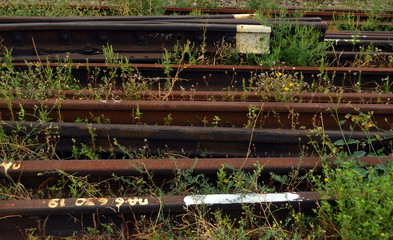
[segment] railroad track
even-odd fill
[[[319,172],[322,168],[322,161],[320,157],[303,157],[300,162],[298,157],[281,157],[277,158],[271,157],[265,157],[261,158],[208,158],[192,159],[188,158],[170,159],[121,159],[99,160],[58,160],[38,161],[30,160],[15,162],[2,162],[0,169],[0,174],[3,178],[4,176],[19,177],[34,177],[39,178],[41,173],[50,172],[54,173],[58,170],[77,176],[83,176],[91,174],[93,176],[110,176],[113,174],[136,176],[140,175],[142,170],[153,174],[157,176],[168,176],[173,175],[175,170],[183,170],[192,169],[194,174],[198,174],[202,173],[210,175],[215,175],[224,164],[231,168],[227,170],[234,170],[241,169],[247,172],[251,172],[258,169],[258,164],[263,166],[262,172],[267,175],[269,172],[282,173],[287,173],[296,168],[306,171],[313,169]],[[368,166],[374,166],[385,162],[390,158],[368,157],[364,157],[359,160]],[[332,166],[335,158],[329,158]]]
[[[263,209],[267,207],[274,209],[290,204],[298,209],[300,203],[303,211],[309,211],[316,206],[316,202],[320,200],[318,193],[314,192],[303,192],[299,193],[281,193],[242,195],[240,194],[225,194],[186,196],[166,196],[160,197],[150,196],[106,198],[51,199],[33,200],[15,200],[11,201],[3,200],[0,209],[0,216],[9,216],[2,220],[0,224],[1,229],[6,230],[2,235],[10,240],[20,233],[14,230],[16,226],[22,229],[27,229],[36,228],[40,229],[42,234],[46,234],[58,237],[67,237],[71,235],[83,235],[87,233],[81,229],[88,227],[103,231],[104,229],[100,227],[97,228],[97,223],[114,225],[119,228],[132,229],[133,224],[140,219],[150,218],[149,214],[163,212],[163,213],[180,214],[192,211],[201,207],[203,202],[211,209],[224,209],[229,212],[239,211],[244,204]],[[14,217],[10,214],[18,214]],[[129,218],[132,214],[135,218]],[[130,237],[130,233],[125,235]],[[35,217],[34,221],[31,216]]]
[[[297,16],[301,15],[304,17],[318,17],[324,20],[332,20],[334,16],[344,15],[349,15],[359,19],[360,20],[367,20],[369,14],[365,13],[364,10],[356,9],[320,9],[316,11],[306,11],[301,9],[287,8],[287,16]],[[203,13],[214,14],[251,14],[256,12],[255,10],[247,9],[225,8],[199,8],[197,9]],[[169,14],[177,13],[178,14],[188,14],[193,11],[195,11],[195,8],[186,8],[174,7],[166,8],[166,13]],[[272,16],[280,16],[280,10],[262,10],[261,13]],[[393,18],[392,10],[387,10],[385,14],[381,14],[380,17],[388,21]]]
[[[108,44],[112,46],[114,51],[134,62],[149,61],[156,61],[161,58],[165,51],[173,52],[176,45],[182,46],[190,42],[192,47],[198,48],[203,43],[206,53],[213,53],[217,48],[219,43],[225,42],[234,46],[239,53],[252,53],[259,54],[268,52],[268,41],[271,31],[270,27],[260,25],[257,21],[250,19],[251,15],[242,16],[232,15],[230,16],[208,16],[128,17],[83,17],[61,18],[35,18],[3,17],[0,21],[0,34],[6,47],[13,50],[13,54],[17,59],[32,60],[37,60],[37,55],[49,59],[63,56],[67,51],[74,58],[79,56],[90,60],[103,59],[102,46]],[[268,23],[275,25],[285,22],[318,28],[322,33],[327,29],[327,24],[315,19],[267,19]],[[320,41],[324,40],[322,34]],[[262,43],[265,47],[259,47]]]
[[[245,89],[252,91],[256,88],[255,82],[263,78],[263,73],[265,78],[271,75],[284,74],[297,75],[297,79],[308,83],[309,85],[314,84],[330,85],[340,87],[349,92],[361,90],[370,91],[383,84],[385,79],[392,78],[393,72],[392,68],[352,67],[323,67],[283,66],[271,67],[239,65],[195,65],[183,64],[181,65],[169,65],[173,71],[169,75],[171,77],[177,77],[177,82],[174,86],[174,90],[181,91],[242,91]],[[98,83],[94,83],[95,78],[97,82],[104,76],[102,72],[111,70],[111,66],[117,67],[119,72],[120,64],[92,63],[88,63],[52,63],[42,62],[40,66],[55,69],[57,67],[66,66],[71,68],[72,75],[78,80],[81,86],[85,87],[90,83],[96,88]],[[168,76],[164,71],[166,65],[160,64],[132,64],[127,66],[136,70],[129,76],[138,79],[143,79],[148,82],[152,83],[152,90],[161,90],[167,81]],[[30,65],[26,63],[17,62],[12,64],[16,69],[26,71]],[[119,88],[123,81],[122,77],[115,75],[113,81],[117,83]],[[337,58],[342,53],[336,53]],[[15,61],[22,58],[15,57]],[[95,76],[92,83],[92,75]]]
[[[254,157],[266,157],[273,156],[277,157],[294,156],[300,156],[304,153],[314,156],[319,154],[312,145],[307,146],[310,142],[314,141],[316,145],[323,143],[322,136],[328,137],[331,141],[336,142],[343,139],[352,139],[348,147],[352,151],[358,149],[368,152],[385,147],[387,153],[391,138],[391,134],[371,130],[368,134],[361,131],[349,131],[325,130],[323,134],[319,131],[276,129],[264,129],[226,128],[170,126],[155,126],[112,124],[51,123],[43,124],[29,122],[20,124],[25,132],[18,135],[12,135],[19,126],[18,122],[6,121],[1,125],[7,135],[23,137],[33,135],[37,142],[34,146],[40,146],[47,147],[60,157],[69,158],[72,154],[75,147],[80,148],[82,144],[102,150],[102,158],[108,158],[112,154],[120,157],[127,156],[126,148],[131,152],[137,152],[144,148],[150,154],[156,156],[162,153],[172,153],[194,157],[200,157],[206,155],[214,157],[244,157],[250,154]],[[35,154],[30,157],[41,159],[40,155]],[[51,135],[47,143],[43,142],[47,137]]]
[[[141,100],[51,100],[0,100],[1,120],[14,120],[17,113],[24,109],[26,120],[33,121],[39,118],[40,110],[46,112],[47,118],[63,122],[73,122],[86,119],[90,122],[97,118],[115,124],[134,124],[190,126],[211,126],[216,117],[220,119],[216,126],[229,127],[246,127],[250,119],[250,112],[260,113],[260,118],[256,123],[256,127],[292,129],[322,127],[327,130],[337,129],[338,119],[344,120],[349,115],[370,114],[380,129],[389,130],[393,121],[393,111],[390,104],[367,104],[345,103],[311,103],[295,102],[291,103],[283,102],[233,102],[201,101],[171,101],[153,100],[149,101]],[[355,127],[356,123],[349,120],[341,127],[348,130],[350,126]],[[171,120],[167,119],[169,115]]]
[[[106,60],[101,46],[109,43],[117,53],[133,62],[156,62],[161,59],[165,51],[173,52],[176,45],[185,45],[189,40],[195,48],[204,43],[205,54],[213,53],[224,42],[234,46],[239,53],[252,52],[258,54],[268,52],[267,42],[270,36],[274,34],[276,25],[284,23],[297,24],[301,26],[312,26],[322,31],[321,40],[333,42],[333,48],[328,55],[332,60],[338,57],[345,59],[353,58],[369,45],[376,47],[386,56],[392,56],[392,35],[388,32],[354,31],[326,31],[327,23],[318,18],[298,18],[266,19],[267,23],[273,25],[273,29],[263,26],[249,14],[243,15],[222,15],[190,16],[102,17],[75,17],[69,18],[27,17],[0,17],[0,34],[3,40],[3,45],[13,50],[14,61],[35,61],[39,58],[48,59],[52,61],[58,58],[63,58],[68,54],[75,61],[83,62],[88,58],[90,62]],[[256,30],[260,40],[254,40]],[[261,43],[265,44],[263,48],[255,47]],[[373,51],[369,53],[361,53],[371,55],[376,53]]]
[[[248,92],[244,93],[238,92],[210,91],[153,91],[141,91],[135,92],[140,100],[156,100],[161,99],[166,96],[166,99],[170,101],[202,101],[225,102],[260,102],[264,101],[273,102],[279,101],[274,93],[268,92]],[[387,93],[332,93],[328,94],[322,93],[292,93],[288,95],[288,102],[294,102],[317,103],[342,103],[346,104],[350,103],[371,104],[391,104],[393,99],[391,94]],[[58,99],[83,100],[92,99],[98,97],[108,100],[126,100],[133,97],[121,90],[102,91],[98,90],[91,91],[87,90],[61,90],[48,92],[48,96]],[[15,91],[13,97],[18,98],[18,95]],[[29,92],[25,91],[19,93],[26,94]]]
[[[357,9],[345,9],[329,8],[317,9],[310,11],[299,8],[288,7],[285,8],[287,15],[291,16],[295,15],[296,16],[302,15],[305,17],[319,17],[325,20],[332,20],[334,16],[344,15],[349,15],[359,19],[360,20],[366,20],[370,15],[371,10]],[[225,14],[251,14],[256,12],[256,10],[250,9],[242,9],[229,7],[213,8],[209,8],[173,7],[164,8],[166,14],[172,15],[174,13],[182,15],[187,15],[193,12],[197,11],[206,14],[214,15]],[[64,7],[70,8],[89,9],[93,9],[100,10],[104,12],[109,12],[110,15],[110,9],[114,9],[114,6],[102,4],[100,5],[88,5],[84,4],[80,5],[68,5],[68,4]],[[389,9],[384,9],[383,13],[378,16],[383,19],[388,20],[393,18],[393,11]],[[262,10],[261,12],[264,14],[274,16],[280,16],[280,10]],[[44,8],[47,7],[51,7],[51,5],[44,5],[36,5],[35,6]],[[6,3],[2,5],[6,8]],[[32,6],[27,4],[23,4],[26,6]]]
[[[165,48],[173,52],[176,41],[185,45],[189,39],[196,44],[207,43],[206,51],[213,53],[216,42],[224,39],[238,47],[238,24],[257,26],[255,21],[244,15],[240,19],[233,16],[212,15],[206,16],[71,18],[36,18],[32,25],[27,18],[0,18],[0,34],[4,39],[4,45],[13,49],[15,63],[4,63],[3,70],[7,68],[17,71],[31,70],[32,66],[21,61],[41,59],[35,66],[44,68],[47,73],[65,65],[77,80],[81,90],[48,89],[41,99],[37,99],[25,89],[4,89],[0,103],[0,126],[1,148],[0,183],[2,200],[0,206],[0,238],[16,239],[20,236],[65,237],[86,235],[88,230],[105,231],[105,226],[112,226],[130,238],[140,235],[139,224],[149,221],[158,222],[162,215],[178,221],[201,211],[223,210],[238,218],[245,214],[247,206],[265,222],[285,220],[291,211],[313,216],[313,211],[321,202],[334,204],[334,197],[320,196],[305,178],[314,173],[325,182],[332,181],[322,175],[326,166],[340,167],[339,161],[350,164],[359,164],[359,168],[381,166],[391,160],[374,155],[391,155],[393,111],[390,106],[393,94],[368,94],[363,92],[387,82],[386,93],[390,90],[389,80],[393,68],[301,67],[276,67],[215,65],[189,65],[141,64],[160,59]],[[297,72],[309,84],[318,83],[322,85],[329,79],[332,87],[350,87],[359,93],[286,93],[284,88],[275,92],[266,92],[251,83],[263,79],[257,77],[263,74],[280,76]],[[120,57],[109,63],[103,63],[105,56],[100,48],[107,43],[112,44],[116,52],[136,63],[126,65],[136,73],[123,77],[119,73],[123,63]],[[321,40],[336,41],[336,50],[344,53],[352,33],[327,31]],[[357,38],[356,46],[364,46],[377,40],[388,47],[391,33],[362,33]],[[128,92],[121,85],[133,78],[151,82],[150,89],[133,89]],[[245,187],[255,183],[248,178],[237,180],[239,176],[253,176],[258,187],[242,190],[225,187],[222,182],[244,182]],[[95,80],[100,79],[108,72],[114,71],[108,90],[100,89],[100,82],[94,82],[93,69],[97,70]],[[72,63],[49,63],[42,59],[52,60],[71,50]],[[325,31],[328,24],[314,19],[297,19],[305,26],[314,25]],[[297,178],[302,174],[299,182],[283,183],[278,176]],[[172,76],[175,80],[170,90],[161,90]],[[277,24],[290,19],[269,19],[270,23]],[[172,75],[164,74],[164,68],[172,68]],[[266,28],[264,38],[271,35]],[[81,191],[89,186],[91,191]],[[180,184],[188,184],[184,189]]]
[[[231,212],[239,211],[245,204],[260,211],[268,207],[273,210],[287,208],[288,204],[293,208],[307,213],[317,206],[318,202],[322,201],[319,193],[307,191],[300,192],[287,192],[260,194],[212,194],[185,196],[172,196],[102,197],[39,199],[3,200],[0,209],[0,215],[3,219],[0,223],[1,229],[5,230],[1,236],[12,239],[21,234],[21,229],[39,228],[41,234],[48,234],[59,237],[84,234],[83,229],[87,227],[97,228],[97,223],[113,224],[119,227],[133,228],[132,224],[142,218],[149,218],[152,214],[160,212],[175,214],[183,214],[203,208],[202,203],[211,209],[219,208]],[[175,174],[175,171],[193,169],[194,173],[215,174],[225,164],[232,167],[232,170],[241,169],[247,172],[258,170],[257,165],[262,163],[264,174],[271,172],[280,173],[286,173],[296,168],[306,171],[313,169],[318,171],[322,166],[320,158],[303,158],[299,164],[299,158],[293,158],[207,159],[175,159],[113,160],[83,161],[79,160],[3,162],[0,168],[0,175],[17,177],[24,183],[33,181],[29,176],[37,178],[49,177],[60,171],[78,175],[109,176],[115,174],[140,176],[140,169],[161,178]],[[361,161],[370,166],[382,163],[387,159],[364,157]],[[39,175],[44,172],[52,174]],[[274,213],[279,217],[280,212]],[[328,201],[333,202],[333,198]]]

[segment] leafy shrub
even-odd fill
[[[273,33],[270,42],[270,54],[262,57],[261,64],[270,66],[279,64],[283,64],[293,66],[317,66],[321,64],[326,56],[326,51],[331,43],[326,42],[319,40],[323,35],[320,30],[314,28],[309,26],[305,27],[298,24],[290,24],[286,23],[284,24],[280,24],[272,28]]]

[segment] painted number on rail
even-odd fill
[[[15,162],[3,162],[2,161],[1,166],[4,167],[5,172],[7,175],[7,171],[11,168],[14,170],[16,170],[20,168],[21,167],[21,163]]]
[[[105,198],[79,198],[75,200],[74,205],[77,206],[103,206],[107,204],[109,199]],[[134,206],[138,204],[141,205],[147,205],[148,203],[148,199],[146,198],[139,198],[136,197],[132,198],[117,198],[115,199],[116,207],[118,208],[124,204],[127,204],[131,206]],[[65,199],[53,199],[48,203],[48,207],[53,208],[61,207],[65,207]]]
[[[149,34],[150,39],[151,38],[155,38],[168,41],[169,40],[172,38],[173,34],[156,33],[155,33],[153,34]]]

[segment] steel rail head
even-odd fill
[[[270,92],[248,92],[244,93],[238,92],[216,91],[154,91],[142,91],[138,92],[139,96],[141,100],[156,100],[168,95],[168,101],[208,101],[212,99],[216,102],[267,102],[277,102],[276,95]],[[334,93],[306,93],[289,93],[286,95],[293,102],[322,103],[350,103],[373,104],[390,104],[393,100],[393,94],[387,93]],[[90,99],[94,97],[99,96],[108,100],[112,100],[121,101],[118,99],[123,99],[127,98],[126,94],[121,90],[112,90],[108,99],[106,91],[98,90],[62,90],[61,92],[57,91],[49,91],[49,94],[54,98],[57,96],[61,96],[69,100],[73,99],[77,96],[83,96],[83,98]],[[27,90],[18,92],[21,93],[27,93]],[[11,93],[16,96],[16,90]]]
[[[320,145],[322,141],[321,135],[312,131],[300,130],[270,129],[254,129],[199,127],[159,126],[112,124],[91,124],[59,123],[37,123],[27,122],[21,123],[5,121],[1,126],[5,134],[10,134],[18,124],[28,132],[33,128],[37,131],[46,129],[50,126],[55,132],[51,135],[56,135],[59,140],[55,151],[65,156],[69,156],[76,142],[91,145],[91,129],[94,129],[95,137],[95,147],[100,146],[104,151],[111,149],[120,159],[125,154],[121,150],[113,147],[113,139],[116,138],[117,143],[131,151],[136,150],[147,144],[152,155],[158,155],[166,149],[191,157],[198,157],[206,151],[213,157],[244,157],[249,147],[251,135],[254,151],[251,157],[280,157],[299,156],[303,145],[306,146],[311,140]],[[331,142],[335,142],[343,139],[352,139],[352,143],[347,146],[354,151],[359,148],[358,144],[362,143],[361,149],[368,150],[371,145],[378,148],[387,144],[392,137],[390,133],[347,131],[324,130],[324,136],[328,136]],[[308,148],[310,156],[315,156],[314,148]],[[44,138],[44,132],[37,138]],[[374,138],[380,140],[367,141]]]
[[[263,205],[279,207],[288,203],[295,206],[300,203],[303,207],[315,206],[316,202],[321,201],[320,195],[316,192],[284,192],[282,193],[250,194],[222,194],[179,196],[163,196],[159,197],[153,196],[145,196],[109,198],[87,198],[67,199],[63,198],[55,199],[12,200],[2,200],[0,207],[0,217],[20,215],[21,216],[45,216],[71,214],[91,214],[97,212],[101,214],[136,213],[148,213],[157,212],[161,210],[168,212],[185,212],[188,208],[203,204],[215,208],[222,208],[227,210],[234,209],[240,210],[243,204]]]
[[[182,213],[191,213],[202,208],[210,210],[220,209],[232,213],[242,213],[244,206],[250,206],[257,211],[261,209],[269,208],[274,211],[280,209],[285,212],[284,208],[292,205],[291,209],[301,210],[303,212],[310,211],[317,206],[318,202],[322,201],[320,194],[316,192],[281,192],[276,193],[233,194],[216,194],[181,196],[143,196],[108,198],[84,198],[70,199],[66,198],[48,199],[22,200],[2,200],[0,206],[0,217],[3,219],[0,222],[0,228],[7,231],[2,231],[0,236],[9,239],[19,235],[18,229],[22,228],[31,229],[40,229],[54,237],[73,237],[76,235],[82,235],[81,229],[88,227],[94,227],[96,230],[96,221],[101,223],[103,219],[111,221],[111,225],[118,223],[127,224],[126,219],[134,222],[141,218],[155,218],[159,212],[172,215]],[[333,202],[333,199],[323,200]],[[85,221],[90,218],[92,221]]]
[[[209,158],[191,159],[187,158],[175,159],[122,159],[100,160],[57,160],[37,161],[3,162],[0,165],[0,176],[27,177],[37,176],[43,173],[52,174],[56,174],[58,170],[77,176],[111,176],[112,174],[123,175],[141,175],[141,170],[152,173],[156,176],[165,175],[175,175],[176,171],[183,170],[192,169],[194,174],[198,174],[215,175],[225,165],[227,171],[233,171],[240,170],[250,172],[257,170],[263,165],[262,174],[273,172],[276,173],[286,173],[290,172],[294,169],[299,169],[303,171],[313,170],[318,172],[322,167],[322,157],[283,157],[277,158],[267,157],[265,158]],[[377,157],[362,157],[356,160],[368,166],[373,166],[384,163],[391,159],[387,157],[383,158]],[[336,158],[331,157],[324,160],[329,160],[332,167]]]
[[[287,14],[291,15],[293,14],[297,14],[301,13],[305,16],[314,16],[321,17],[324,19],[332,19],[334,16],[343,15],[343,14],[357,17],[361,17],[363,19],[369,17],[369,13],[365,13],[363,9],[318,9],[315,11],[306,11],[300,8],[287,8]],[[226,8],[198,8],[196,9],[204,13],[217,14],[251,14],[256,12],[256,10],[248,9]],[[173,7],[165,8],[167,13],[171,13],[175,12],[176,13],[185,14],[195,10],[195,8],[187,8]],[[263,14],[267,14],[279,16],[280,12],[279,10],[262,10],[261,13]],[[381,14],[381,17],[387,19],[393,18],[392,10],[387,10],[385,14]]]

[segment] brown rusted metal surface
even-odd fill
[[[303,67],[297,66],[293,67],[287,66],[271,67],[227,65],[172,65],[173,73],[180,72],[178,81],[175,85],[175,90],[194,90],[201,91],[205,90],[212,91],[244,91],[243,79],[247,85],[250,78],[255,82],[259,79],[258,75],[265,73],[277,72],[290,74],[301,73],[305,81],[309,83],[324,81],[321,75],[321,67]],[[359,81],[359,77],[361,77],[361,83],[362,90],[375,89],[377,84],[381,85],[383,79],[388,78],[393,78],[393,68],[361,68],[339,67],[327,67],[323,69],[323,75],[329,77],[334,85],[349,88],[354,88]],[[163,70],[163,65],[159,64],[131,64],[131,67],[136,69],[138,73],[142,77],[158,80],[162,77],[161,88],[166,81],[167,76]],[[72,66],[76,68],[72,70],[74,75],[80,82],[82,86],[86,86],[89,81],[89,74],[86,63],[73,63]],[[88,65],[90,70],[97,68],[105,69],[109,66],[104,63],[89,63]],[[15,67],[22,69],[27,69],[26,63],[14,63]],[[60,65],[52,62],[50,66],[55,67]],[[154,85],[152,90],[158,90],[158,86]],[[122,83],[122,79],[117,79],[118,84]],[[42,66],[48,66],[43,61]],[[83,58],[83,62],[87,61]]]
[[[295,14],[301,14],[305,17],[320,17],[324,20],[332,20],[333,16],[337,16],[349,13],[353,16],[362,20],[369,18],[369,14],[365,13],[364,14],[364,10],[356,9],[320,9],[317,11],[307,11],[300,9],[288,8],[286,13],[290,15]],[[186,14],[197,9],[204,13],[215,14],[238,14],[255,13],[255,10],[247,9],[225,8],[189,8],[173,7],[165,8],[167,13],[174,13]],[[279,16],[281,10],[262,10],[261,13]],[[389,14],[381,14],[381,17],[385,19],[392,19],[393,15],[390,10]]]
[[[299,71],[308,74],[320,73],[321,67],[288,66],[277,66],[273,67],[240,65],[190,65],[186,64],[184,65],[171,65],[170,67],[175,71],[179,69],[183,71],[193,71],[204,72],[205,75],[216,72],[240,72],[244,71],[249,72],[258,73],[266,71],[275,71],[294,72]],[[336,74],[342,73],[351,74],[360,72],[366,75],[393,75],[393,68],[383,68],[361,67],[326,67],[322,69],[326,72],[336,72]],[[131,64],[130,67],[143,71],[151,71],[158,70],[162,71],[164,67],[162,64]],[[66,63],[69,65],[83,69],[88,68],[106,68],[109,66],[121,66],[119,65],[109,65],[105,63]],[[42,66],[51,66],[55,67],[65,64],[41,62]],[[23,68],[27,67],[26,63],[14,63],[14,66]]]
[[[69,214],[91,214],[97,212],[101,214],[109,214],[128,213],[132,212],[137,213],[146,213],[157,212],[161,209],[165,211],[178,212],[185,211],[186,203],[184,202],[185,196],[164,196],[160,197],[150,196],[136,196],[138,197],[100,198],[89,198],[67,199],[44,199],[22,200],[2,200],[0,207],[0,217],[15,216],[43,216]],[[278,201],[262,201],[255,204],[268,204],[283,205],[288,202],[292,204],[303,203],[315,203],[321,200],[320,195],[316,192],[300,192],[291,194],[298,194],[298,199],[293,201],[284,200]],[[242,206],[236,202],[232,204],[220,204],[210,205],[210,207],[215,207],[220,206],[229,209],[238,209]]]
[[[206,8],[201,8],[197,7],[193,8],[187,7],[165,7],[166,14],[174,12],[187,14],[193,11],[197,10],[201,11],[205,13],[216,14],[234,14],[249,13],[253,13],[256,11],[252,9],[242,9],[230,7]],[[361,14],[361,16],[366,16],[368,11],[363,9],[339,8],[315,8],[314,11],[305,11],[303,8],[289,7],[284,8],[287,10],[289,14],[295,14],[311,12],[319,14],[332,15],[337,15],[347,13],[352,13]],[[63,5],[68,8],[92,9],[105,10],[109,10],[120,7],[110,2],[106,3],[98,4],[80,4],[82,5],[69,4]],[[281,12],[277,10],[262,10],[263,13],[269,13],[278,14]],[[388,9],[384,9],[385,15],[393,15],[393,10]],[[51,7],[51,4],[36,4],[33,6],[42,7]],[[31,4],[19,4],[22,6],[31,6]],[[6,7],[7,3],[0,3],[2,5]]]
[[[154,62],[161,58],[164,50],[173,51],[176,44],[183,45],[189,41],[197,46],[204,42],[207,52],[213,52],[217,43],[225,39],[226,42],[236,44],[235,37],[237,32],[237,28],[236,24],[229,25],[225,24],[180,23],[176,22],[166,23],[146,23],[135,21],[83,21],[79,22],[65,21],[67,22],[39,23],[10,23],[0,24],[0,33],[3,40],[2,44],[9,49],[13,49],[12,53],[16,62],[20,58],[27,60],[38,59],[36,52],[39,54],[40,58],[56,59],[58,57],[63,58],[64,54],[70,53],[70,58],[95,60],[97,58],[101,59],[105,58],[101,47],[108,44],[112,46],[114,51],[124,58],[125,56],[133,61],[140,61],[145,58]]]
[[[242,19],[235,18],[235,15],[175,15],[171,16],[101,16],[71,17],[42,17],[4,16],[0,16],[0,23],[50,23],[73,22],[94,22],[98,23],[107,22],[129,23],[136,22],[141,24],[145,24],[149,23],[154,24],[177,23],[199,23],[210,24],[214,23],[227,24],[250,24],[254,25],[256,24],[260,25],[253,15],[241,18]],[[301,25],[304,22],[312,22],[316,23],[321,22],[321,18],[317,17],[308,17],[304,18],[265,18],[265,20],[272,23],[285,21],[286,22],[297,22]]]
[[[22,105],[26,115],[27,120],[37,120],[37,108],[44,108],[49,110],[49,116],[53,121],[74,122],[78,119],[93,119],[99,117],[108,120],[113,124],[136,124],[140,123],[152,125],[156,124],[161,125],[169,124],[179,126],[212,126],[213,119],[217,116],[221,119],[217,126],[228,127],[244,127],[249,121],[248,113],[251,105],[257,109],[256,113],[260,112],[259,118],[256,122],[256,127],[294,129],[304,127],[311,129],[319,126],[325,129],[337,129],[338,125],[337,119],[344,120],[347,113],[356,116],[360,113],[367,114],[372,114],[372,118],[378,127],[386,130],[390,129],[393,122],[393,108],[388,104],[312,103],[260,102],[224,102],[202,101],[148,101],[138,100],[134,101],[124,100],[37,100],[0,100],[0,111],[2,120],[13,120],[10,110],[11,105],[14,113],[19,112]],[[356,126],[350,119],[341,127],[348,130],[350,125]],[[165,121],[169,114],[172,119],[170,123]]]
[[[333,29],[335,29],[337,25],[345,26],[345,24],[348,24],[348,22],[342,21],[335,20],[337,21],[324,20],[328,25],[329,26]],[[390,22],[376,22],[375,25],[376,26],[380,29],[383,29],[385,26],[387,30],[388,29],[391,24]],[[369,23],[366,21],[356,21],[354,24],[359,27],[362,27],[360,26],[365,25]]]
[[[182,170],[193,169],[193,173],[216,174],[219,169],[224,165],[229,166],[235,169],[242,169],[246,171],[256,170],[258,165],[263,167],[263,171],[270,172],[288,172],[294,168],[298,167],[302,169],[309,169],[316,168],[321,166],[320,158],[314,157],[307,157],[300,159],[296,156],[291,158],[220,158],[198,159],[146,159],[134,160],[130,159],[116,160],[96,160],[92,161],[84,160],[30,161],[14,162],[3,162],[0,167],[0,174],[5,175],[7,169],[8,176],[35,176],[39,173],[60,170],[69,173],[79,175],[111,175],[111,173],[129,175],[140,175],[140,169],[152,172],[156,175],[172,175],[178,170]]]
[[[0,176],[14,176],[18,177],[35,176],[40,173],[61,171],[75,175],[110,175],[115,174],[120,175],[140,175],[142,169],[157,175],[169,175],[176,174],[176,171],[181,170],[193,169],[193,173],[214,174],[223,166],[230,166],[226,170],[239,169],[246,171],[258,170],[258,166],[263,166],[262,172],[286,173],[298,168],[302,170],[320,169],[322,165],[321,157],[284,157],[282,158],[233,158],[183,159],[138,159],[88,160],[60,160],[38,161],[4,162],[0,163]],[[384,162],[391,158],[367,157],[363,157],[358,160],[369,166],[386,163]],[[332,163],[335,158],[328,158]]]
[[[100,227],[96,222],[102,223],[109,222],[111,226],[117,224],[121,227],[131,225],[126,230],[132,229],[131,223],[137,221],[140,217],[149,219],[150,217],[155,218],[158,212],[166,212],[172,214],[184,213],[195,208],[195,204],[186,205],[186,196],[138,196],[136,197],[102,198],[56,199],[22,200],[2,200],[0,207],[0,215],[2,219],[0,222],[0,229],[2,229],[0,236],[7,239],[19,239],[24,237],[23,232],[19,229],[39,229],[54,237],[72,237],[85,234],[82,229],[86,227]],[[277,209],[282,207],[286,204],[292,205],[292,209],[297,209],[302,211],[309,210],[316,207],[321,198],[318,192],[295,192],[287,193],[273,193],[269,195],[258,194],[259,200],[248,203],[241,204],[237,201],[232,200],[226,204],[205,204],[210,208],[216,209],[219,208],[233,213],[238,212],[240,213],[244,204],[253,205],[254,209],[266,208],[268,206],[272,209]],[[287,200],[273,199],[273,195],[290,196],[296,195],[296,199]],[[187,196],[191,199],[195,196]],[[198,196],[199,197],[205,197],[208,195]]]
[[[155,100],[164,98],[171,101],[201,101],[224,102],[273,102],[280,101],[280,97],[273,93],[267,92],[249,92],[209,91],[145,91],[135,92],[132,94],[128,94],[121,90],[104,91],[96,90],[62,90],[58,91],[49,91],[48,94],[52,98],[62,98],[80,100],[97,98],[97,95],[103,99],[114,100],[125,100],[135,98],[137,97],[142,100]],[[285,95],[287,103],[288,102],[321,103],[351,103],[374,104],[389,104],[393,102],[393,94],[387,93],[306,93],[289,93]],[[23,91],[19,91],[19,93],[23,93]]]
[[[393,39],[393,34],[388,31],[327,31],[325,35],[325,41],[331,41],[334,43],[333,46],[335,51],[356,51],[358,52],[362,49],[359,47],[364,47],[370,45],[379,48],[385,52],[389,51],[392,52],[393,50],[392,43],[393,45],[392,37]]]
[[[246,157],[251,145],[252,147],[249,157],[284,157],[304,155],[309,156],[320,156],[313,148],[307,145],[312,139],[317,145],[322,142],[320,135],[304,130],[271,129],[261,128],[252,129],[248,128],[202,127],[168,126],[159,126],[116,124],[97,124],[63,123],[13,122],[7,121],[0,124],[5,134],[11,134],[17,125],[23,127],[24,131],[29,132],[33,129],[37,131],[42,130],[37,136],[40,140],[48,136],[44,134],[49,128],[53,131],[52,135],[57,137],[56,151],[59,156],[70,157],[75,143],[89,146],[93,145],[91,133],[93,128],[95,135],[94,145],[108,152],[112,151],[120,158],[124,158],[124,152],[113,144],[115,137],[118,144],[125,147],[129,151],[136,151],[147,146],[151,156],[160,157],[163,152],[189,157],[200,157],[207,154],[211,157],[223,158],[236,157]],[[344,139],[353,139],[357,142],[348,146],[351,151],[359,151],[372,152],[372,145],[376,150],[388,145],[392,134],[383,132],[343,131],[326,130],[322,132],[333,142]],[[369,139],[378,139],[370,142]]]
[[[175,212],[183,211],[185,204],[183,200],[185,196],[164,196],[159,198],[151,196],[142,196],[140,197],[98,198],[59,199],[49,199],[17,200],[2,200],[0,208],[0,216],[5,217],[8,215],[33,216],[42,216],[66,214],[91,214],[97,212],[100,214],[116,214],[121,212],[126,213],[132,212],[137,213],[157,212],[161,208],[164,206],[169,210]]]

